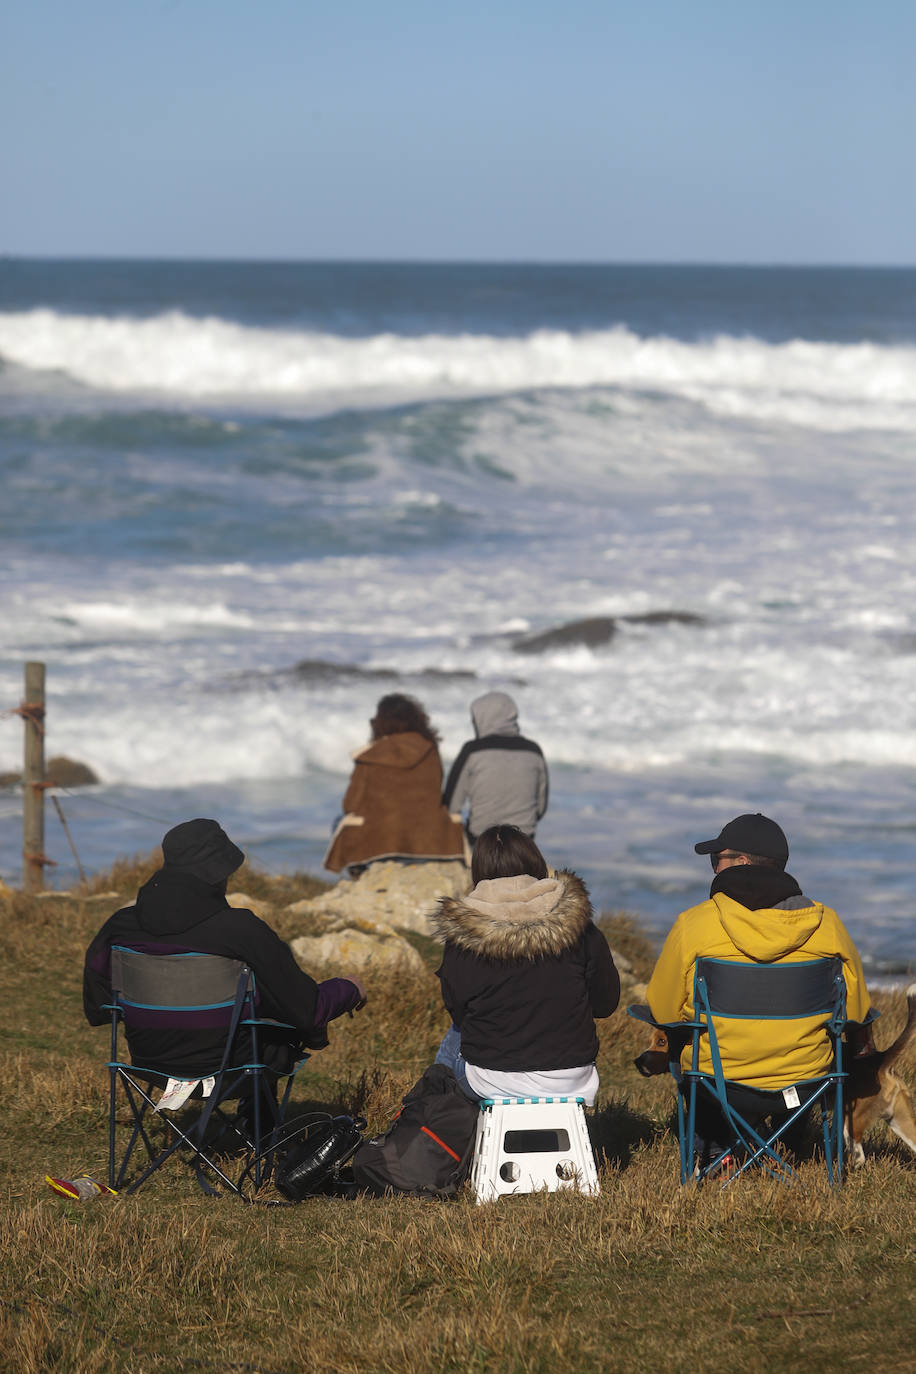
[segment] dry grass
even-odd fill
[[[81,1016],[80,981],[83,950],[115,901],[14,896],[0,906],[0,1156],[3,1172],[0,1368],[12,1371],[330,1371],[335,1374],[507,1371],[513,1374],[728,1366],[733,1371],[858,1369],[916,1371],[916,1318],[914,1314],[916,1161],[881,1127],[867,1143],[868,1165],[833,1193],[815,1164],[802,1166],[800,1185],[790,1190],[755,1177],[723,1192],[678,1187],[675,1144],[667,1129],[673,1098],[667,1081],[639,1079],[630,1061],[642,1046],[641,1029],[621,1012],[602,1025],[602,1096],[593,1122],[602,1157],[600,1198],[533,1195],[478,1209],[466,1195],[448,1204],[401,1199],[347,1202],[321,1198],[283,1209],[206,1199],[179,1162],[133,1197],[73,1206],[49,1191],[43,1174],[104,1173],[107,1123],[106,1032],[88,1027]],[[310,1061],[297,1084],[296,1107],[362,1110],[380,1126],[430,1057],[447,1021],[432,974],[426,979],[375,982],[367,1012],[332,1027],[332,1045]],[[610,931],[640,976],[651,953],[633,923],[614,916]],[[133,891],[147,870],[144,860],[94,881],[92,889]],[[891,1040],[903,1015],[903,998],[884,998],[878,1041]],[[277,888],[246,873],[237,886],[266,901]],[[287,878],[280,902],[308,894]]]

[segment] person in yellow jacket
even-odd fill
[[[847,992],[847,1017],[862,1026],[869,1019],[869,999],[860,958],[853,941],[834,910],[803,895],[797,881],[784,870],[790,853],[786,836],[776,821],[758,813],[741,815],[728,822],[715,839],[695,844],[696,853],[710,855],[714,876],[708,900],[681,913],[667,937],[647,988],[647,1000],[654,1020],[661,1024],[692,1020],[695,965],[699,957],[762,963],[789,963],[834,956],[841,957]],[[715,1021],[724,1078],[742,1086],[728,1092],[740,1114],[762,1120],[773,1113],[784,1087],[825,1073],[832,1061],[832,1048],[825,1029],[824,1013],[801,1022],[793,1020],[791,1038],[787,1043],[784,1025],[778,1019],[763,1021],[733,1017]],[[713,1072],[707,1037],[701,1037],[698,1066],[701,1072]],[[698,1134],[707,1138],[710,1130],[721,1140],[715,1121],[698,1122]]]

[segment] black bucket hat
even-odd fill
[[[216,821],[211,819],[198,818],[177,825],[167,832],[162,841],[165,868],[190,874],[209,884],[215,884],[224,880],[244,862],[244,853],[234,844]]]
[[[784,832],[776,822],[760,813],[741,815],[728,822],[715,839],[697,843],[694,851],[700,855],[730,851],[767,858],[785,864],[789,855],[789,846]]]

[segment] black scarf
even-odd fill
[[[710,890],[710,898],[720,891],[750,910],[771,909],[789,897],[801,895],[801,890],[795,879],[784,871],[758,865],[734,865],[715,875]]]

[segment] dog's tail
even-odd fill
[[[888,1068],[903,1054],[916,1030],[916,983],[912,983],[906,990],[906,995],[908,1007],[908,1014],[906,1023],[895,1041],[882,1052],[882,1068]]]

